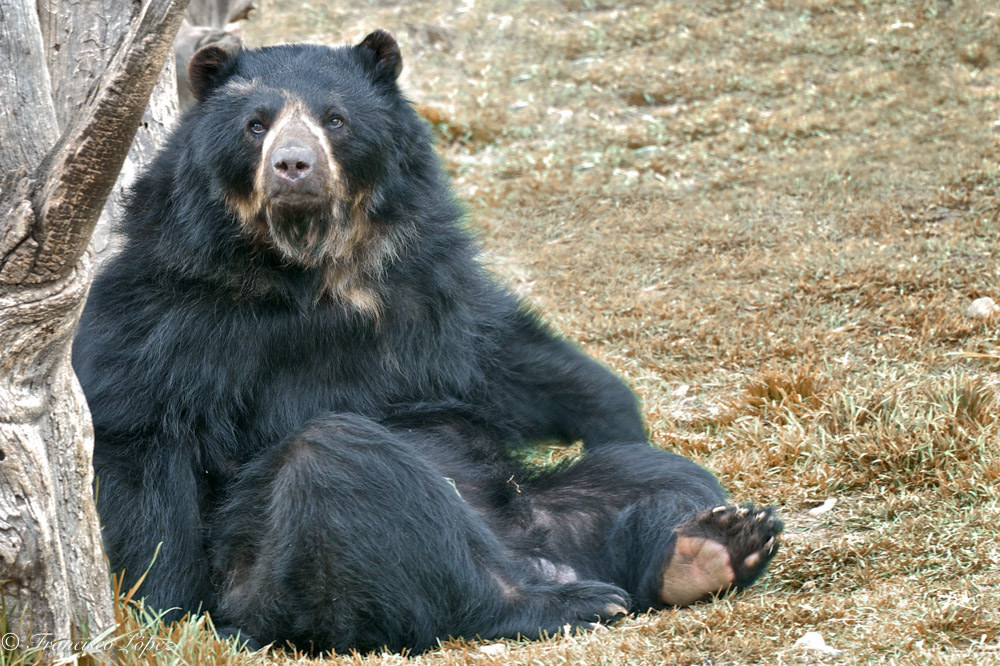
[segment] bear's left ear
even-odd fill
[[[242,44],[237,40],[224,40],[205,46],[194,53],[187,65],[187,73],[188,83],[195,98],[199,101],[204,100],[212,90],[221,84],[233,68],[237,55],[242,48]]]
[[[393,80],[397,79],[402,70],[402,59],[400,50],[396,41],[390,33],[380,29],[371,33],[359,44],[355,48],[359,50],[364,49],[371,50]]]

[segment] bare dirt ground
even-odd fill
[[[973,298],[1000,295],[997,245],[1000,232],[1000,5],[987,0],[808,0],[615,2],[604,0],[347,2],[267,0],[244,29],[249,44],[301,41],[355,43],[376,26],[393,31],[403,47],[405,88],[440,137],[440,151],[494,271],[540,308],[561,332],[629,379],[642,399],[654,444],[689,456],[716,471],[736,500],[778,505],[788,524],[783,547],[767,576],[747,594],[691,608],[630,618],[604,632],[532,643],[452,642],[413,661],[430,664],[1000,663],[1000,378],[999,318],[975,319],[963,314]],[[175,627],[173,657],[187,663],[297,663],[295,655],[241,656],[190,639]],[[398,663],[403,657],[347,655],[330,663]],[[826,650],[796,644],[808,632],[819,632]],[[542,460],[568,455],[551,447]]]

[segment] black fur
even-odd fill
[[[497,637],[590,626],[629,610],[657,607],[658,577],[681,524],[726,500],[713,476],[693,463],[648,446],[634,396],[620,380],[553,333],[507,291],[484,275],[431,145],[428,130],[396,88],[397,56],[383,34],[358,47],[283,46],[211,56],[198,71],[202,100],[187,112],[165,147],[137,182],[122,226],[126,247],[95,281],[74,348],[74,364],[93,414],[99,507],[110,564],[132,584],[163,546],[140,592],[154,607],[213,611],[216,621],[262,641],[288,641],[313,649],[424,648],[449,635]],[[253,117],[273,118],[285,101],[282,92],[301,98],[317,118],[333,110],[347,121],[328,137],[351,192],[370,193],[368,217],[373,233],[393,237],[394,249],[366,279],[380,306],[374,315],[323,291],[323,269],[292,262],[242,226],[227,200],[251,195],[260,152],[245,128]],[[548,440],[584,442],[587,453],[579,462],[546,471],[525,469],[507,453],[511,447]]]

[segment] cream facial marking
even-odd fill
[[[286,103],[283,108],[266,133],[261,148],[261,158],[255,175],[254,190],[259,193],[265,191],[265,179],[272,166],[271,155],[276,141],[286,132],[299,132],[304,131],[311,135],[315,141],[314,145],[320,147],[327,170],[333,183],[341,180],[338,166],[334,159],[328,138],[325,132],[299,98],[285,94]]]
[[[229,195],[227,203],[248,233],[271,246],[290,262],[317,269],[322,273],[316,300],[327,298],[337,301],[376,321],[381,314],[382,302],[375,285],[387,265],[406,243],[408,232],[405,225],[384,228],[372,219],[372,191],[350,192],[345,175],[336,160],[326,131],[301,99],[284,92],[285,104],[260,141],[260,153],[250,197]],[[287,150],[289,146],[308,147],[315,156],[311,165],[302,163],[300,171],[309,173],[300,180],[277,174],[275,150]]]

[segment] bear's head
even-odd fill
[[[258,49],[210,45],[193,54],[188,66],[189,85],[197,101],[184,119],[191,128],[187,145],[189,159],[210,183],[211,196],[220,199],[241,228],[257,245],[277,254],[289,265],[325,271],[323,291],[347,300],[361,310],[375,310],[374,296],[363,289],[364,274],[378,270],[386,258],[398,250],[393,240],[400,232],[374,212],[388,200],[400,198],[390,192],[409,177],[401,173],[415,136],[426,136],[421,122],[396,85],[403,64],[397,43],[390,34],[380,29],[355,46],[336,48],[305,44],[283,45]]]

